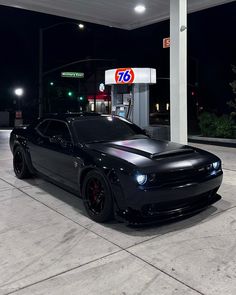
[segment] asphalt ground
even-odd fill
[[[84,211],[81,200],[75,196],[40,178],[35,178],[23,181],[16,178],[12,168],[12,157],[8,143],[10,131],[2,130],[0,134],[0,294],[53,294],[58,295],[63,294],[104,294],[125,295],[136,294],[181,295],[185,294],[228,295],[236,295],[236,149],[209,145],[191,144],[212,152],[219,156],[223,160],[224,178],[223,183],[219,191],[222,197],[220,201],[199,214],[187,219],[166,225],[134,228],[115,221],[105,224],[98,224],[90,220]]]

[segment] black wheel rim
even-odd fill
[[[21,174],[21,173],[23,169],[23,160],[24,162],[22,154],[20,151],[17,151],[14,157],[14,167],[15,171],[17,174]]]
[[[105,197],[105,189],[103,183],[97,178],[94,177],[89,179],[86,185],[86,200],[88,208],[93,214],[97,215],[101,213],[102,213],[103,209],[104,209]]]

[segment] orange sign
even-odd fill
[[[168,38],[164,38],[163,41],[163,48],[169,48],[170,46],[170,37],[166,37]]]

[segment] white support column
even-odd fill
[[[115,97],[117,93],[117,88],[113,85],[111,85],[111,114],[114,115],[115,113],[113,107],[114,105],[115,107]]]
[[[132,121],[137,125],[142,128],[146,128],[149,124],[149,85],[147,84],[134,84],[133,87],[133,116]]]
[[[177,142],[183,144],[187,144],[187,29],[187,0],[170,0],[170,113],[171,135],[171,141]]]

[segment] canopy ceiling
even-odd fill
[[[8,6],[30,10],[54,15],[71,18],[77,20],[115,27],[128,30],[137,28],[165,20],[169,18],[169,0],[92,0],[0,0],[0,4]],[[201,10],[226,3],[233,2],[232,0],[188,0],[188,13]],[[145,4],[147,8],[145,14],[136,14],[134,11],[134,6],[141,3]]]

